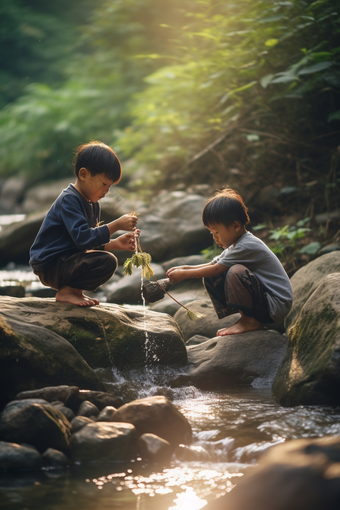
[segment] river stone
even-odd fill
[[[320,439],[300,439],[287,442],[268,449],[261,459],[259,465],[251,470],[241,479],[233,490],[204,507],[207,510],[300,510],[338,510],[340,499],[340,437],[325,437]]]
[[[15,443],[9,442],[0,441],[0,470],[34,469],[40,468],[42,465],[42,458],[40,454],[37,449],[31,446],[25,445],[20,445]]]
[[[229,327],[235,323],[240,318],[240,314],[238,313],[226,317],[220,320],[217,315],[210,299],[204,299],[187,303],[186,305],[192,312],[203,314],[202,318],[192,321],[188,316],[186,310],[180,308],[174,317],[182,332],[185,342],[194,336],[197,335],[205,336],[209,338],[215,337],[218,330],[224,328]]]
[[[0,190],[0,214],[5,214],[22,213],[22,209],[18,204],[21,200],[24,194],[25,190],[27,186],[27,182],[25,178],[21,176],[17,175],[14,177],[10,177],[6,179],[1,183]]]
[[[97,417],[99,413],[99,410],[95,405],[88,401],[84,401],[80,406],[78,411],[77,416],[92,417]]]
[[[63,403],[57,404],[52,403],[51,405],[61,411],[70,423],[73,419],[74,419],[75,415],[73,411],[69,408],[65,406],[64,405]]]
[[[21,400],[29,398],[40,398],[52,403],[56,401],[60,401],[67,406],[71,405],[76,398],[79,394],[79,388],[76,386],[59,385],[61,386],[55,386],[42,388],[34,390],[26,391],[21,392],[16,395],[15,400]]]
[[[291,281],[293,292],[293,303],[292,308],[285,320],[285,326],[286,330],[296,322],[302,308],[308,299],[313,293],[326,275],[333,273],[340,273],[340,251],[335,251],[319,257],[301,268],[292,276]]]
[[[68,459],[64,453],[55,449],[51,448],[49,448],[43,453],[42,457],[45,467],[63,468],[67,467],[70,463]]]
[[[201,285],[199,289],[196,284],[196,286],[192,288],[182,289],[177,290],[177,285],[170,290],[171,296],[176,299],[178,303],[171,298],[167,295],[161,300],[150,305],[150,309],[156,312],[166,313],[174,317],[178,310],[182,309],[179,303],[186,306],[190,303],[194,301],[201,300],[206,300],[207,294],[203,287],[200,280],[197,281]],[[188,282],[193,280],[187,280]]]
[[[47,211],[43,212],[39,212],[28,215],[23,221],[4,226],[0,232],[0,267],[4,266],[9,262],[14,262],[18,264],[28,264],[29,260],[29,250],[38,232]]]
[[[181,373],[173,383],[177,385],[192,384],[203,389],[225,388],[237,385],[249,385],[255,382],[260,385],[268,386],[272,383],[281,362],[285,355],[287,344],[287,338],[279,333],[265,330],[255,330],[243,334],[212,338],[202,343],[188,347],[188,366],[182,369]]]
[[[141,268],[134,268],[132,275],[121,278],[119,282],[104,285],[103,288],[104,292],[107,297],[109,303],[124,304],[142,304],[141,289]],[[165,278],[165,272],[162,266],[158,264],[151,263],[151,267],[154,272],[156,278],[159,279]]]
[[[14,298],[1,298],[0,303],[0,308],[3,315],[0,312],[0,385],[1,389],[0,404],[5,404],[23,390],[31,390],[52,385],[67,384],[97,390],[105,389],[95,372],[91,369],[70,343],[55,333],[43,327],[25,322],[24,317],[20,316],[19,309],[15,314],[15,307],[10,315],[14,317],[20,317],[19,321],[4,316],[7,312],[6,307],[3,300],[10,300],[13,304],[18,301]]]
[[[27,189],[22,204],[22,211],[25,213],[32,213],[38,210],[43,210],[45,211],[50,208],[53,203],[62,191],[62,190],[67,188],[70,183],[69,177],[64,179],[45,182],[41,184],[37,184]]]
[[[43,452],[50,447],[63,451],[68,450],[71,433],[71,425],[62,413],[57,409],[49,405],[33,404],[23,405],[24,401],[18,401],[6,406],[1,414],[0,423],[0,438],[5,441],[19,443],[25,443],[36,447],[38,451]]]
[[[112,422],[113,413],[117,410],[116,408],[111,406],[107,406],[100,412],[96,419],[96,421],[101,422]]]
[[[189,339],[186,343],[187,346],[197,345],[207,341],[210,338],[200,335],[195,335]]]
[[[77,462],[102,461],[129,461],[136,451],[136,443],[137,439],[135,427],[129,423],[117,423],[96,422],[87,425],[73,435],[71,441],[71,452],[73,460]]]
[[[285,406],[309,404],[340,404],[340,273],[330,274],[324,278],[302,308],[296,321],[289,331],[289,341],[286,355],[277,373],[273,386],[273,394],[280,404]]]
[[[171,268],[176,266],[191,265],[199,265],[207,263],[203,255],[191,255],[189,256],[184,256],[173,258],[162,263],[162,265],[165,271],[166,271]],[[179,283],[182,283],[188,280],[182,280],[184,281]]]
[[[0,285],[0,295],[4,295],[14,297],[20,298],[25,296],[25,287],[22,285]]]
[[[169,462],[172,455],[174,449],[169,442],[161,438],[154,434],[146,433],[139,437],[138,442],[138,446],[139,452],[142,458],[148,460],[152,462],[165,464]]]
[[[99,391],[84,390],[80,390],[77,397],[79,404],[85,400],[90,402],[96,406],[99,410],[99,411],[103,410],[107,406],[112,406],[118,408],[123,405],[122,399],[111,394]]]
[[[161,364],[182,365],[186,363],[187,357],[185,345],[179,329],[173,318],[167,315],[140,309],[133,307],[108,304],[92,307],[84,308],[65,303],[57,303],[51,299],[26,298],[18,299],[7,297],[0,297],[0,310],[9,319],[20,317],[23,330],[29,329],[29,325],[36,325],[43,326],[40,331],[45,331],[45,335],[49,334],[48,330],[52,330],[72,344],[78,352],[92,368],[145,364],[145,361]],[[149,352],[145,348],[145,332],[148,332],[149,342]],[[57,382],[64,383],[70,382],[70,373],[68,378]],[[68,362],[62,372],[69,371]],[[87,388],[101,390],[105,388],[94,388],[89,384]],[[80,386],[76,381],[72,383]]]
[[[188,443],[191,439],[191,427],[188,421],[166,397],[162,396],[154,396],[133,401],[119,408],[113,415],[112,419],[116,422],[124,422],[131,423],[136,427],[137,433],[140,436],[145,433],[152,433],[164,439],[176,447],[180,443]]]
[[[83,416],[77,416],[71,421],[72,433],[73,434],[74,434],[90,423],[92,423],[94,422],[94,418],[91,418]]]

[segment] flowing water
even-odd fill
[[[164,468],[145,464],[139,457],[125,464],[97,464],[89,466],[74,466],[65,470],[22,471],[15,474],[0,473],[0,509],[17,510],[73,510],[77,508],[84,510],[200,510],[207,502],[232,490],[244,473],[252,469],[261,453],[271,446],[293,438],[320,437],[326,435],[340,435],[340,408],[301,406],[293,408],[282,408],[272,399],[270,385],[264,381],[254,381],[253,387],[241,388],[225,391],[202,391],[192,386],[172,388],[169,383],[174,377],[174,369],[147,365],[144,369],[112,370],[107,379],[113,393],[127,401],[159,394],[167,396],[187,418],[193,428],[193,441],[189,448],[179,447],[170,464]],[[36,277],[29,270],[9,269],[0,272],[3,281],[19,281],[34,283]],[[146,334],[146,350],[149,344]]]
[[[69,510],[77,508],[84,510],[107,510],[111,509],[132,510],[197,510],[204,507],[207,502],[231,490],[245,472],[252,469],[261,453],[271,446],[293,438],[340,435],[340,408],[301,406],[294,408],[283,408],[273,401],[269,387],[254,387],[224,391],[203,391],[191,386],[172,389],[167,382],[173,378],[173,370],[154,366],[146,369],[134,369],[123,371],[113,370],[110,384],[114,393],[128,400],[159,394],[166,395],[188,419],[193,429],[193,442],[189,448],[178,448],[170,464],[164,468],[146,465],[139,457],[126,464],[100,464],[89,466],[75,466],[66,470],[50,470],[31,472],[22,472],[15,475],[0,474],[0,509],[43,510]]]

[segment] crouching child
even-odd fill
[[[204,208],[202,217],[204,225],[209,229],[217,245],[225,250],[209,263],[196,266],[180,266],[172,268],[167,271],[168,278],[174,283],[190,278],[203,278],[205,287],[210,297],[219,319],[238,312],[242,316],[234,325],[217,331],[217,336],[239,334],[258,329],[262,329],[264,324],[268,324],[281,322],[290,311],[292,304],[292,288],[288,277],[282,265],[274,253],[268,248],[264,242],[246,230],[246,226],[249,222],[248,210],[238,192],[229,188],[224,188],[216,193],[208,202]]]
[[[76,182],[64,189],[49,210],[30,250],[30,264],[42,283],[57,290],[56,301],[69,303],[79,306],[89,306],[98,305],[99,301],[84,295],[83,291],[94,291],[110,279],[118,265],[117,258],[109,251],[114,250],[127,250],[134,251],[135,242],[134,237],[140,233],[136,228],[137,216],[130,214],[126,214],[108,224],[100,225],[100,207],[98,201],[106,195],[112,185],[118,184],[122,174],[120,162],[112,148],[100,142],[94,141],[77,148],[74,164]],[[110,240],[110,236],[118,230],[129,231],[115,239]]]

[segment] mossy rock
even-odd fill
[[[0,406],[12,399],[21,391],[38,389],[43,387],[64,384],[77,386],[84,389],[105,390],[97,375],[88,365],[71,344],[57,334],[42,327],[6,317],[0,313],[0,385],[1,389]],[[6,298],[15,301],[15,298]],[[16,318],[20,319],[18,312]]]
[[[286,356],[280,366],[273,385],[273,394],[280,404],[287,406],[306,404],[340,404],[340,273],[334,273],[325,277],[303,307],[295,323],[288,331],[289,341]]]
[[[324,278],[329,274],[340,272],[340,251],[336,251],[324,255],[316,259],[298,270],[291,279],[291,283],[293,291],[293,305],[291,310],[285,321],[285,326],[286,330],[295,323],[303,306]]]
[[[0,308],[7,317],[19,319],[24,323],[41,326],[61,336],[73,345],[78,352],[92,368],[132,365],[155,363],[171,365],[184,365],[187,361],[186,348],[180,330],[173,318],[165,314],[143,310],[139,308],[112,304],[101,305],[94,307],[84,308],[64,303],[57,303],[52,299],[25,298],[20,300],[8,297],[0,297]]]

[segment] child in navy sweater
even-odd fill
[[[56,301],[69,303],[79,306],[89,306],[98,305],[99,301],[84,295],[82,290],[93,291],[108,280],[115,271],[118,264],[117,258],[109,251],[114,250],[127,250],[134,251],[135,235],[139,236],[139,230],[136,230],[137,216],[130,214],[125,214],[116,220],[104,225],[100,225],[100,209],[98,201],[106,195],[111,185],[118,184],[121,178],[121,165],[114,151],[108,146],[100,142],[94,141],[79,147],[76,151],[75,165],[76,182],[63,191],[52,205],[46,216],[30,251],[30,264],[42,283],[57,290]],[[109,237],[118,230],[131,231],[113,240]]]

